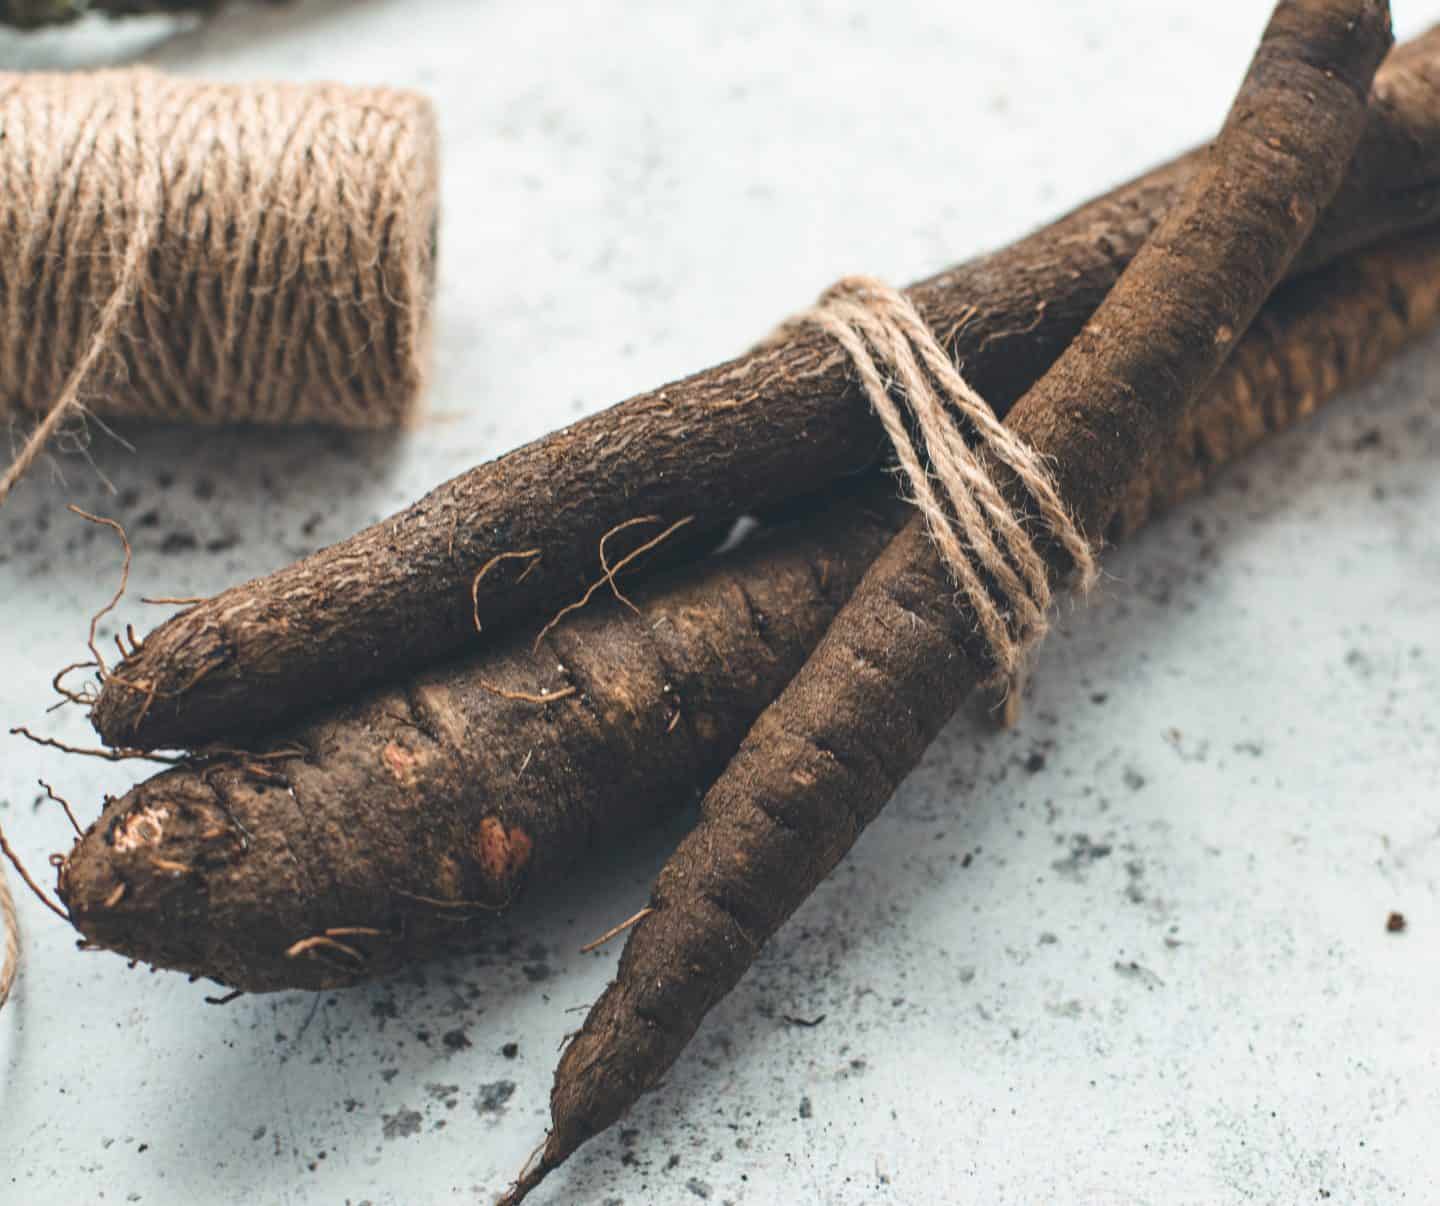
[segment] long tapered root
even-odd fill
[[[990,659],[971,607],[956,607],[948,577],[923,521],[914,517],[876,560],[807,663],[755,725],[702,804],[701,820],[660,872],[653,895],[659,909],[632,930],[617,974],[562,1057],[552,1093],[552,1140],[561,1158],[617,1120],[665,1074],[713,1006],[739,981],[758,950],[845,855],[967,694],[987,677]],[[1280,0],[1205,170],[1193,180],[1070,347],[1009,414],[1015,435],[1052,463],[1063,503],[1093,542],[1099,542],[1131,482],[1180,430],[1190,405],[1230,354],[1333,196],[1362,130],[1371,79],[1390,42],[1388,7],[1373,0]],[[979,459],[1021,522],[1035,520],[1035,508],[1016,474],[982,448]],[[1071,559],[1052,541],[1044,552],[1053,584],[1064,582]]]

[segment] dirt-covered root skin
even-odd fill
[[[696,798],[727,760],[753,719],[800,666],[865,569],[901,522],[904,506],[873,482],[769,531],[732,554],[658,580],[631,596],[641,614],[601,600],[554,631],[533,655],[528,635],[394,689],[372,693],[276,740],[255,755],[161,774],[110,804],[64,865],[59,889],[86,939],[131,957],[253,991],[326,987],[354,982],[476,943],[488,920],[524,888],[562,875],[579,855]]]
[[[1433,53],[1440,44],[1440,26],[1398,46],[1389,54],[1374,80],[1369,101],[1366,128],[1356,148],[1340,190],[1322,216],[1311,240],[1297,257],[1295,268],[1303,273],[1336,257],[1404,231],[1420,229],[1434,220],[1440,181],[1431,155],[1437,120],[1440,116],[1440,58]]]
[[[1202,489],[1220,466],[1245,454],[1265,437],[1303,420],[1331,395],[1370,377],[1400,348],[1440,320],[1440,230],[1395,241],[1347,259],[1278,290],[1266,304],[1229,361],[1223,366],[1203,401],[1188,412],[1178,433],[1148,471],[1128,487],[1107,531],[1107,544],[1132,534],[1150,518]]]
[[[482,817],[475,832],[482,865],[490,865],[476,888],[494,903],[509,897],[506,877],[537,833],[540,862],[528,879],[540,883],[560,867],[582,828],[596,843],[642,819],[633,804],[658,787],[672,806],[705,781],[681,776],[715,774],[702,751],[719,751],[774,698],[762,693],[788,665],[798,667],[859,575],[853,562],[899,525],[894,512],[863,518],[853,529],[840,512],[797,518],[782,552],[775,544],[746,570],[732,563],[727,579],[699,569],[683,577],[692,585],[650,594],[646,613],[668,617],[658,631],[679,633],[667,656],[686,662],[659,687],[664,710],[656,717],[641,699],[617,714],[602,759],[585,753],[587,738],[569,743],[571,762],[543,761],[558,770],[586,756],[610,766],[626,762],[657,779],[628,797],[555,795],[555,810],[575,818],[570,828],[507,807],[512,826],[483,811],[483,802],[502,793],[481,771],[452,806]],[[1366,378],[1410,339],[1435,325],[1440,307],[1440,232],[1430,232],[1362,253],[1277,291],[1161,457],[1128,488],[1106,538],[1117,539],[1208,482],[1219,469],[1267,435],[1300,420],[1331,394]],[[68,864],[66,896],[87,938],[118,951],[223,981],[245,975],[251,988],[322,987],[391,969],[405,958],[427,959],[477,931],[436,919],[426,938],[413,932],[409,948],[386,945],[386,955],[360,973],[339,964],[344,955],[320,950],[300,961],[275,956],[315,925],[339,924],[336,912],[314,918],[288,913],[306,891],[286,879],[297,867],[281,846],[273,875],[256,865],[255,874],[278,885],[248,912],[212,909],[207,878],[149,873],[152,855],[222,868],[236,855],[237,842],[219,835],[209,842],[127,853],[139,863],[110,855],[104,837],[120,818],[182,803],[208,819],[221,786],[230,809],[254,831],[271,797],[253,776],[285,774],[283,764],[243,774],[164,773],[115,804]],[[425,709],[423,691],[382,695],[386,703],[336,714],[323,729],[336,757],[355,744],[372,759],[366,792],[412,780],[419,730],[402,721]],[[599,659],[633,683],[653,655],[617,608],[592,631]],[[504,732],[484,734],[476,744],[493,749],[490,775],[536,733],[542,716],[515,706],[487,714]],[[693,761],[651,761],[675,732],[695,740]],[[389,924],[393,912],[381,900],[343,920],[379,928]],[[746,624],[780,660],[772,665],[732,636]],[[818,593],[784,588],[800,582],[796,558],[802,546]],[[121,880],[139,881],[146,891],[106,907]],[[276,822],[275,833],[301,820],[292,810]],[[474,664],[504,663],[498,650]],[[725,598],[701,605],[711,589],[724,592]],[[664,1032],[644,1039],[663,1046]]]
[[[56,888],[85,941],[104,948],[130,950],[130,932],[137,919],[145,936],[134,956],[165,966],[226,965],[226,956],[215,952],[204,891],[195,891],[197,883],[207,883],[223,867],[249,856],[243,839],[219,805],[216,794],[197,776],[171,770],[155,777],[128,794],[123,805],[113,799],[62,864]],[[287,903],[301,898],[297,883],[283,870],[277,874],[263,924],[284,924]]]
[[[736,983],[762,945],[840,860],[969,692],[993,672],[970,608],[957,601],[921,518],[912,518],[872,567],[800,673],[758,721],[703,803],[701,820],[660,873],[650,914],[631,932],[618,974],[561,1060],[552,1096],[551,1166],[566,1157],[575,1143],[613,1123],[664,1073],[716,1001]],[[1051,461],[1062,496],[1084,530],[1099,540],[1131,480],[1144,473],[1254,316],[1336,190],[1363,125],[1370,78],[1390,43],[1388,7],[1366,0],[1296,0],[1279,4],[1211,155],[1069,349],[1009,414],[1013,430]],[[1014,509],[1034,517],[1027,493],[991,460],[990,467]],[[1059,548],[1048,548],[1051,575],[1062,586],[1070,567]]]
[[[472,639],[471,579],[496,554],[539,547],[543,556],[520,583],[517,565],[485,577],[478,606],[489,630],[575,597],[595,568],[598,541],[614,524],[652,512],[674,519],[691,512],[714,521],[815,489],[864,465],[883,451],[877,425],[832,344],[810,331],[784,347],[752,354],[623,403],[445,484],[402,513],[267,578],[234,588],[163,623],[107,683],[91,719],[107,743],[139,747],[180,747],[267,730],[323,699],[342,698],[360,686],[414,671]],[[1130,183],[1015,245],[917,284],[910,294],[984,397],[1015,398],[1066,346],[1203,159],[1197,152]],[[1356,170],[1298,263],[1308,268],[1376,237],[1440,217],[1440,111],[1433,82],[1440,56],[1440,33],[1430,33],[1388,71]]]

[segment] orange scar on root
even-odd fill
[[[528,863],[532,852],[532,843],[527,833],[518,827],[507,828],[497,816],[488,816],[480,822],[474,840],[474,854],[487,880],[500,887],[507,887],[517,879]]]
[[[408,785],[414,782],[416,768],[420,761],[419,756],[394,742],[390,742],[382,749],[381,756],[383,762],[397,782]]]

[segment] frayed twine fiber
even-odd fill
[[[420,392],[428,349],[438,201],[438,148],[433,110],[423,97],[404,91],[323,84],[214,84],[131,69],[71,74],[0,73],[0,413],[33,412],[44,416],[0,481],[0,502],[73,412],[201,422],[322,423],[382,428],[404,421]]]
[[[3,933],[3,951],[0,955],[0,1009],[4,1008],[9,998],[18,973],[20,958],[20,932],[17,912],[4,865],[0,862],[0,929]]]
[[[893,445],[916,507],[923,513],[930,536],[954,581],[968,600],[1001,679],[1016,683],[1023,672],[1026,654],[1046,633],[1052,596],[1046,563],[966,438],[966,433],[1016,474],[1036,505],[1041,520],[1071,559],[1078,589],[1088,589],[1098,573],[1091,548],[1066,509],[1040,456],[1007,428],[968,384],[906,295],[873,278],[852,275],[829,287],[814,307],[783,324],[814,323],[833,337],[850,357],[869,400]],[[918,430],[919,447],[891,389],[898,391]],[[986,577],[997,587],[1000,599],[986,586]]]

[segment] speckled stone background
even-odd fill
[[[1009,735],[957,719],[844,866],[785,929],[657,1093],[550,1185],[549,1203],[1435,1202],[1440,1187],[1440,342],[1430,342],[1113,556],[1094,606],[1069,613],[1042,658],[1024,723]],[[139,58],[178,72],[395,82],[428,90],[439,105],[447,162],[437,352],[430,421],[401,441],[326,434],[126,429],[135,453],[98,438],[95,469],[71,455],[37,472],[0,517],[0,720],[86,741],[83,717],[46,713],[49,675],[81,652],[86,618],[112,589],[119,561],[111,540],[65,513],[67,500],[117,516],[135,538],[137,590],[190,596],[266,570],[384,515],[449,475],[594,408],[737,351],[840,274],[863,269],[901,282],[995,244],[1208,135],[1220,120],[1269,7],[1246,2],[772,3],[319,1],[285,11],[239,6],[205,27],[159,21],[0,40],[4,66],[76,65]],[[498,925],[487,952],[370,988],[204,1005],[205,987],[76,950],[66,929],[23,899],[29,964],[0,1027],[0,1200],[17,1203],[411,1203],[488,1201],[541,1138],[556,1047],[606,981],[618,949],[580,956],[578,946],[636,908],[677,827]],[[8,737],[0,745],[0,820],[33,865],[68,842],[62,817],[36,801],[43,776],[88,813],[140,772],[61,758]],[[1435,16],[1401,4],[1402,34]],[[132,599],[121,621],[154,620]]]

